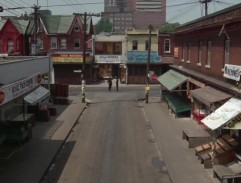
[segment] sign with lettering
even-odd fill
[[[148,57],[148,51],[128,51],[127,56],[128,62],[135,63],[147,63]],[[161,58],[158,53],[159,52],[155,52],[154,51],[150,52],[150,62],[152,63],[156,63],[161,62]]]
[[[55,63],[83,63],[83,55],[81,54],[52,54],[51,58],[54,64]],[[85,59],[86,63],[90,63],[91,59],[90,55],[89,54],[87,55],[86,53],[86,57]]]
[[[240,79],[241,70],[241,66],[235,65],[225,64],[224,68],[224,72],[223,76],[226,78],[233,79],[231,80],[239,81]]]
[[[124,59],[124,56],[118,55],[96,55],[95,58],[95,63],[118,63],[118,64],[120,63],[124,63],[126,59]]]
[[[4,86],[1,88],[0,89],[0,106],[12,100],[25,94],[33,89],[37,86],[40,85],[41,81],[41,74],[39,73],[34,75],[16,82],[6,86]]]

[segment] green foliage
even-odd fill
[[[159,29],[160,33],[171,33],[179,26],[181,25],[178,23],[165,23],[167,24],[161,25],[163,26]]]
[[[95,26],[95,32],[96,34],[100,34],[102,32],[112,32],[112,24],[109,19],[103,18],[101,18],[97,23]]]

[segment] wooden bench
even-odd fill
[[[234,150],[233,149],[223,138],[219,138],[218,137],[217,142],[222,148],[223,149],[226,151]]]
[[[188,141],[188,146],[189,148],[193,148],[203,144],[206,143],[210,142],[211,138],[207,131],[202,129],[199,129],[195,130],[187,131],[189,130],[183,130],[183,133],[182,138]]]
[[[211,143],[208,143],[195,147],[195,154],[197,155],[201,153],[211,149],[212,148],[212,144]]]
[[[239,143],[233,138],[229,135],[227,134],[223,135],[222,134],[222,138],[230,145],[234,148],[237,148],[239,145]]]

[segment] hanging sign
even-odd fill
[[[41,81],[41,74],[39,73],[35,75],[34,75],[16,82],[1,88],[0,89],[0,106],[12,100],[25,94],[33,89],[37,86],[40,85]]]
[[[235,65],[225,64],[224,68],[224,72],[223,76],[226,78],[233,79],[231,80],[239,81],[240,79],[241,70],[241,66]]]

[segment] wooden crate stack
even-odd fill
[[[212,142],[208,143],[195,147],[195,152],[202,164],[204,164],[204,168],[212,168],[212,166],[213,164],[222,165],[228,164],[234,160],[234,150],[238,148],[239,144],[236,140],[229,135],[227,134],[225,134],[218,138],[215,143],[215,150],[213,150],[212,146],[213,146]],[[213,156],[213,151],[215,155],[215,157],[213,157]]]
[[[51,96],[54,104],[63,105],[67,105],[69,102],[69,85],[63,84],[52,84],[51,87]]]

